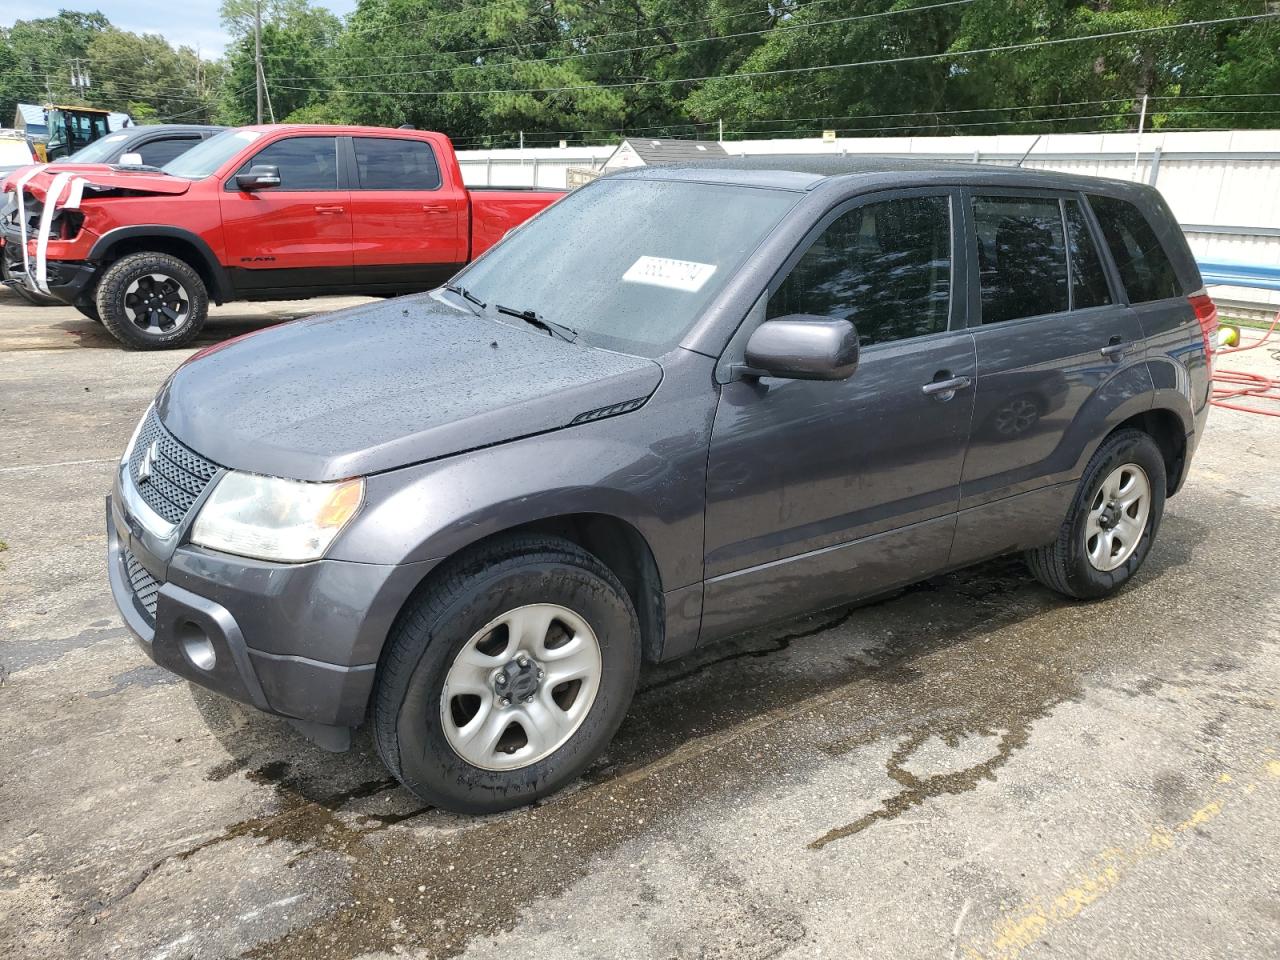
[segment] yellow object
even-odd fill
[[[1221,325],[1219,328],[1219,346],[1226,347],[1235,347],[1239,345],[1241,337],[1241,333],[1239,327],[1228,325]]]

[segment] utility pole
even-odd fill
[[[1143,94],[1141,105],[1139,122],[1135,146],[1135,150],[1133,166],[1133,177],[1136,179],[1138,169],[1140,149],[1142,136],[1144,129],[1148,103],[1148,94]]]
[[[255,52],[256,117],[256,122],[261,125],[263,121],[263,74],[261,48],[261,0],[255,0],[254,42]]]

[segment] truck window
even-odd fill
[[[253,166],[272,165],[278,167],[282,184],[272,191],[320,191],[337,189],[337,141],[335,137],[316,137],[293,137],[277,141],[265,147],[246,162],[236,173],[247,173]]]
[[[441,176],[433,150],[426,141],[391,138],[375,138],[355,137],[354,144],[359,187],[368,190],[433,190],[441,187]]]
[[[982,323],[986,324],[1067,311],[1070,305],[1067,278],[1067,257],[1062,215],[1058,199],[1036,197],[974,196],[973,203],[981,284]]]
[[[1067,200],[1064,206],[1065,211],[1072,281],[1072,310],[1111,304],[1111,296],[1098,251],[1084,215],[1080,202],[1076,200]]]
[[[162,167],[201,141],[198,136],[180,138],[174,137],[151,140],[140,147],[138,151],[144,164],[157,167]]]
[[[935,333],[947,329],[951,286],[951,231],[949,198],[944,195],[895,199],[858,206],[835,219],[806,251],[768,302],[766,319],[793,314],[809,314],[850,320],[856,324],[861,346]]]
[[[1131,303],[1147,302],[1182,296],[1182,290],[1174,268],[1147,219],[1135,204],[1103,196],[1089,196],[1089,202],[1097,218]]]

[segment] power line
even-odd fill
[[[407,71],[354,75],[336,75],[329,77],[295,77],[294,80],[341,80],[425,76],[469,70],[486,70],[547,63],[556,63],[593,57],[611,56],[660,49],[669,49],[705,43],[731,40],[768,34],[775,35],[782,31],[798,30],[884,18],[902,14],[915,13],[969,4],[975,0],[945,0],[931,5],[898,9],[805,23],[784,24],[763,29],[723,35],[672,41],[625,48],[592,51],[537,59],[521,59],[488,63],[472,63],[421,71]]]
[[[358,95],[429,97],[556,93],[694,83],[721,80],[741,80],[867,67],[959,58],[1139,35],[1196,27],[1214,26],[1228,23],[1276,19],[1280,12],[1220,18],[1062,38],[1026,42],[931,54],[910,55],[837,64],[817,65],[682,78],[656,79],[534,88],[497,88],[439,91],[351,90],[339,88],[337,92]],[[299,91],[328,92],[327,88],[320,88],[277,84],[278,88]]]

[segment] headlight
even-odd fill
[[[309,483],[231,471],[224,474],[199,512],[190,539],[198,545],[248,557],[285,562],[303,562],[321,558],[344,526],[358,510],[363,498],[364,482],[360,478],[332,483]]]

